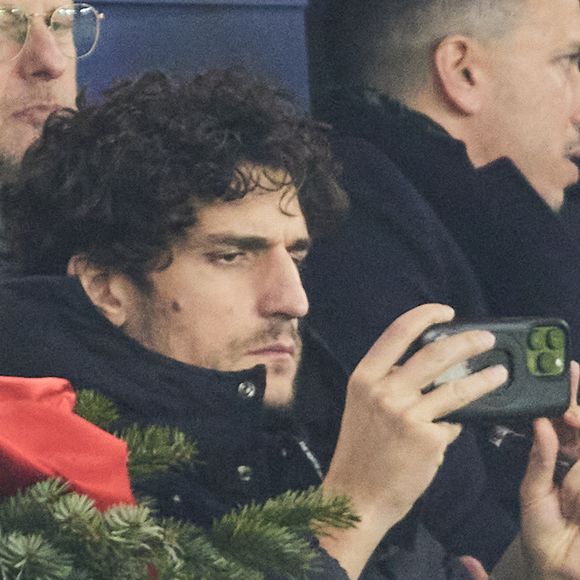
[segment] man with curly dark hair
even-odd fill
[[[40,143],[25,157],[18,188],[27,191],[27,202],[8,204],[7,210],[19,214],[11,233],[18,263],[25,273],[65,273],[70,255],[85,254],[91,262],[131,276],[134,281],[144,282],[144,275],[170,259],[170,249],[183,239],[188,229],[196,223],[196,210],[205,205],[240,198],[260,185],[258,175],[249,169],[255,165],[281,170],[268,173],[273,190],[295,186],[311,232],[316,234],[345,210],[347,202],[337,183],[334,165],[322,134],[313,122],[298,116],[284,95],[240,72],[212,72],[203,76],[203,83],[174,83],[162,74],[149,73],[138,81],[121,83],[111,92],[106,107],[84,107],[82,113],[64,112],[50,121]],[[45,212],[60,217],[47,225]],[[24,230],[19,227],[19,221],[28,224]]]
[[[25,155],[17,181],[3,200],[14,258],[24,276],[0,283],[0,359],[4,375],[64,376],[76,387],[97,389],[117,403],[128,420],[179,427],[198,441],[203,462],[192,471],[171,472],[140,485],[143,492],[155,497],[163,513],[205,524],[234,505],[264,500],[286,490],[321,484],[326,493],[349,495],[362,521],[357,527],[320,538],[320,568],[312,577],[388,578],[379,561],[385,550],[396,550],[392,535],[377,552],[378,561],[368,562],[386,533],[411,510],[445,461],[448,446],[457,439],[462,427],[438,419],[497,387],[507,378],[504,367],[489,368],[425,394],[422,389],[448,368],[491,347],[495,337],[479,330],[436,341],[398,366],[400,357],[427,326],[453,318],[450,307],[430,303],[405,314],[383,335],[351,375],[343,402],[336,396],[347,381],[326,349],[300,323],[309,308],[298,270],[314,237],[334,223],[347,206],[322,127],[297,112],[284,94],[245,72],[213,71],[180,83],[156,72],[117,86],[103,103],[51,117],[39,142]],[[532,555],[551,555],[554,547],[546,540],[563,535],[571,546],[579,540],[569,531],[575,509],[561,515],[554,491],[545,489],[555,457],[549,424],[539,424],[538,449],[524,493],[531,506],[525,527],[527,548]],[[425,557],[433,540],[419,522],[405,532],[415,537],[416,557]],[[450,556],[429,578],[462,578],[467,572]],[[565,555],[548,559],[551,572],[569,565]],[[481,495],[481,489],[463,488],[464,495]],[[572,495],[575,471],[566,479]],[[550,533],[539,527],[550,516]],[[450,511],[463,500],[454,495]],[[398,570],[406,580],[404,560]]]

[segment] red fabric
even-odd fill
[[[64,411],[72,412],[76,401],[76,396],[70,384],[67,380],[58,378],[36,378],[0,377],[0,405],[8,404],[19,401],[26,401],[32,403],[45,404]]]
[[[56,378],[30,379],[7,377],[0,377],[0,496],[11,496],[18,490],[48,477],[58,477],[68,481],[74,491],[88,495],[94,500],[98,509],[103,510],[115,504],[136,504],[131,492],[127,468],[128,453],[125,443],[74,414],[75,395],[68,381]]]

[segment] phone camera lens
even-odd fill
[[[563,331],[559,329],[555,328],[550,330],[547,334],[547,343],[550,348],[556,350],[562,349],[565,345],[565,337]]]
[[[545,346],[545,338],[546,334],[540,329],[535,329],[528,335],[528,343],[529,347],[533,350],[542,350]]]
[[[542,352],[538,357],[537,362],[538,370],[542,373],[546,375],[558,375],[563,371],[564,363],[561,357],[549,352]]]

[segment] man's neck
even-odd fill
[[[446,106],[444,102],[434,101],[425,91],[421,91],[412,97],[404,101],[403,104],[410,109],[427,117],[434,123],[439,126],[453,138],[465,143],[469,158],[475,166],[478,166],[470,150],[468,137],[466,133],[466,120],[465,116],[459,117],[457,113]]]
[[[424,115],[443,128],[451,137],[464,143],[469,160],[475,168],[480,168],[496,160],[498,156],[494,147],[492,152],[486,145],[486,140],[480,137],[487,134],[488,127],[482,126],[479,116],[469,116],[447,106],[444,100],[435,98],[427,91],[422,91],[402,104],[408,108]],[[554,212],[559,212],[564,199],[564,190],[544,190],[536,183],[530,182],[538,194]]]

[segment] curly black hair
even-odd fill
[[[146,282],[148,273],[171,264],[171,250],[195,223],[197,210],[205,205],[242,197],[256,186],[239,168],[251,163],[281,171],[285,176],[283,184],[295,184],[310,234],[314,236],[335,223],[347,206],[346,196],[339,184],[337,168],[331,156],[325,127],[299,112],[286,93],[248,72],[236,69],[210,71],[188,79],[173,78],[160,72],[149,72],[135,80],[123,81],[107,92],[104,102],[91,106],[80,104],[78,111],[66,110],[49,117],[41,138],[25,154],[16,181],[5,188],[2,202],[8,246],[15,265],[26,274],[63,274],[72,255],[83,255],[91,264],[126,275],[139,284]]]

